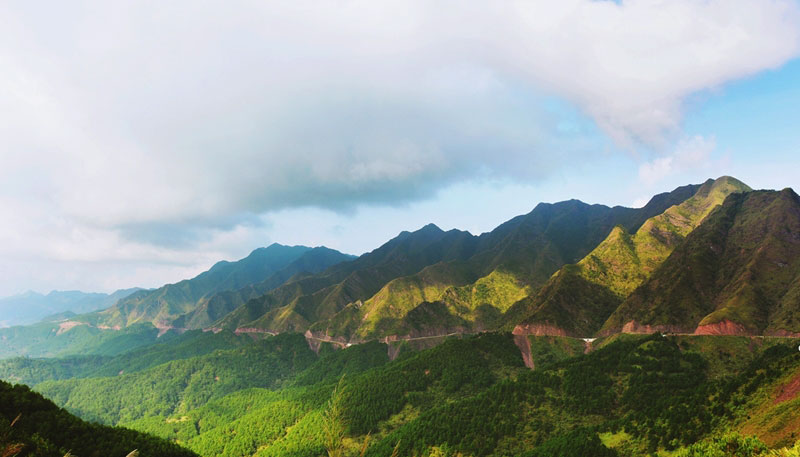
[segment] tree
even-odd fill
[[[344,446],[343,442],[346,431],[346,424],[344,414],[343,402],[345,390],[344,379],[343,375],[334,389],[326,409],[323,414],[323,428],[324,440],[327,451],[329,457],[344,457]]]

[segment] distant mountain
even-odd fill
[[[73,313],[78,314],[87,313],[110,307],[119,300],[143,289],[137,288],[119,290],[110,294],[102,293],[87,293],[79,291],[52,291],[46,295],[41,294],[31,291],[10,297],[0,299],[0,324],[7,326],[32,324],[60,313]]]
[[[732,195],[698,227],[652,275],[646,282],[629,296],[605,323],[603,333],[623,331],[672,331],[705,334],[756,334],[800,336],[800,197],[789,188],[782,191],[760,191]]]
[[[252,299],[219,322],[218,326],[276,332],[289,330],[302,331],[309,329],[321,335],[361,339],[392,334],[440,332],[446,327],[456,331],[488,325],[512,304],[543,284],[563,264],[579,260],[601,241],[616,224],[635,230],[647,219],[692,196],[699,186],[686,186],[656,197],[644,208],[636,209],[587,204],[574,200],[553,204],[540,204],[529,214],[512,219],[491,232],[478,236],[456,230],[445,232],[431,224],[411,233],[405,232],[374,251],[346,264],[335,266],[319,274],[289,282],[259,298]]]
[[[646,280],[701,222],[731,194],[750,191],[749,186],[729,176],[705,182],[691,198],[669,208],[661,214],[649,218],[639,229],[632,233],[622,226],[615,227],[606,239],[575,265],[566,266],[549,280],[548,285],[539,292],[516,304],[506,317],[507,322],[518,323],[515,333],[588,336],[597,331],[616,308],[633,290]]]
[[[249,301],[220,321],[219,325],[230,328],[249,327],[279,331],[286,330],[304,330],[313,322],[330,317],[352,302],[369,298],[390,280],[420,271],[424,267],[441,261],[465,258],[474,250],[477,238],[467,232],[455,230],[444,232],[432,223],[414,232],[403,232],[377,249],[353,261],[334,266],[318,274],[290,281],[263,296]]]
[[[233,291],[250,287],[263,282],[291,265],[313,249],[305,246],[285,246],[278,244],[273,244],[268,247],[256,249],[243,259],[233,262],[221,261],[196,277],[173,284],[168,284],[158,289],[138,292],[119,302],[111,308],[93,317],[99,324],[107,326],[127,326],[135,323],[150,322],[159,327],[171,327],[176,319],[181,319],[181,323],[196,323],[203,326],[221,308],[209,307],[196,311],[216,294],[223,291]],[[344,261],[351,257],[327,249],[324,265],[331,261]],[[293,274],[297,271],[290,269],[283,274]],[[197,311],[194,315],[183,316]]]
[[[176,319],[173,323],[174,327],[195,329],[206,327],[210,325],[228,314],[251,299],[259,297],[283,284],[293,278],[300,278],[320,272],[332,266],[355,259],[357,257],[324,247],[316,247],[304,253],[298,258],[262,281],[239,289],[221,291],[202,298],[196,308],[188,313]]]

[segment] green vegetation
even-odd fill
[[[0,451],[17,452],[17,443],[32,455],[62,455],[71,449],[92,456],[102,441],[115,439],[113,452],[152,449],[216,456],[468,456],[472,457],[529,456],[792,456],[800,452],[800,362],[797,309],[800,287],[800,198],[790,190],[753,192],[730,177],[656,197],[643,209],[610,208],[573,201],[541,206],[481,236],[427,226],[414,233],[403,233],[380,248],[351,262],[336,262],[340,254],[326,250],[308,250],[264,279],[242,264],[220,264],[196,279],[163,288],[154,303],[142,292],[104,316],[125,316],[125,322],[146,321],[115,331],[98,329],[99,314],[70,322],[0,330],[8,354],[61,355],[56,359],[18,357],[0,361],[0,377],[29,384],[67,410],[51,407],[39,418],[28,408],[45,400],[23,387],[8,387],[10,407],[0,402]],[[148,322],[192,327],[212,323],[223,332],[163,332]],[[16,409],[46,425],[34,429],[33,423],[14,421]],[[753,333],[767,336],[683,334],[699,326],[702,333]],[[111,426],[125,426],[138,431],[82,423],[68,413]],[[92,429],[90,447],[72,446]],[[653,334],[618,334],[624,324],[630,330]],[[573,338],[600,333],[596,341]]]
[[[704,331],[714,333],[730,333],[773,334],[800,332],[800,321],[797,317],[796,299],[800,285],[800,246],[796,239],[800,226],[800,198],[791,190],[779,191],[761,191],[732,195],[697,228],[687,238],[650,278],[619,306],[604,326],[605,331],[613,332],[632,320],[640,324],[658,325],[670,329],[691,332],[699,326],[707,326]]]
[[[524,325],[545,324],[556,327],[573,336],[589,336],[597,332],[624,299],[656,270],[677,246],[730,194],[750,191],[749,187],[733,178],[723,177],[716,180],[709,180],[690,198],[647,220],[632,234],[622,226],[616,226],[605,239],[577,264],[564,266],[537,294],[517,303],[505,322]]]
[[[206,355],[184,360],[176,360],[140,372],[105,378],[76,379],[44,382],[36,386],[37,390],[85,419],[111,424],[133,420],[148,416],[181,413],[200,406],[215,398],[249,387],[276,387],[279,381],[301,371],[310,365],[316,357],[301,335],[294,334],[272,337],[238,349],[219,351]]]
[[[757,436],[771,447],[793,446],[792,424],[800,420],[800,399],[787,389],[800,375],[800,355],[793,340],[738,337],[622,335],[595,342],[593,351],[585,355],[583,340],[559,337],[528,337],[536,370],[524,368],[519,350],[510,334],[489,333],[467,338],[450,338],[430,350],[404,352],[390,363],[386,345],[374,342],[337,350],[324,343],[316,356],[300,334],[279,335],[230,349],[166,363],[121,376],[43,382],[35,388],[82,417],[128,427],[175,442],[199,454],[211,456],[318,456],[322,454],[379,456],[402,455],[529,456],[570,455],[627,456],[654,455],[702,455],[730,429]],[[143,348],[141,359],[126,353],[127,361],[157,359],[162,349]],[[187,346],[212,334],[197,334],[194,338],[176,339],[167,345]],[[776,395],[787,399],[775,404]]]
[[[0,359],[19,356],[36,357],[58,357],[72,355],[101,355],[112,356],[154,343],[158,340],[166,341],[175,336],[175,332],[169,332],[158,338],[159,330],[149,324],[139,324],[120,330],[102,329],[86,324],[63,328],[63,323],[41,323],[30,326],[21,326],[0,329]]]
[[[687,186],[655,197],[642,209],[590,205],[574,200],[552,204],[541,204],[528,214],[517,217],[480,236],[454,230],[446,232],[431,224],[413,233],[404,232],[384,245],[352,262],[335,266],[319,274],[292,280],[259,298],[252,299],[220,321],[219,325],[228,328],[257,328],[275,332],[312,330],[316,333],[340,336],[358,341],[376,336],[459,332],[498,327],[502,313],[520,299],[533,292],[564,264],[576,262],[590,252],[616,224],[635,231],[646,220],[691,197],[700,186]],[[421,326],[419,315],[435,318]]]
[[[306,267],[314,273],[336,263],[351,259],[351,257],[326,248],[310,248],[302,246],[285,246],[274,244],[268,247],[257,249],[245,258],[235,262],[222,261],[194,278],[167,285],[155,290],[138,292],[119,302],[111,308],[92,316],[86,316],[87,320],[111,326],[128,326],[135,323],[150,322],[159,325],[170,325],[179,324],[196,328],[204,327],[231,311],[254,293],[267,291],[271,287],[276,287],[296,274],[303,273]],[[236,294],[214,299],[215,294],[224,291],[240,291]],[[308,258],[301,258],[308,253]]]
[[[169,442],[135,431],[117,427],[113,428],[87,423],[71,415],[36,393],[21,385],[13,386],[0,380],[0,450],[3,456],[21,456],[61,457],[68,453],[88,457],[123,457],[137,449],[142,457],[192,456],[196,454]]]
[[[185,359],[210,353],[220,349],[230,349],[251,343],[252,339],[245,336],[237,336],[230,332],[220,332],[216,334],[210,332],[190,331],[180,335],[170,334],[157,339],[155,343],[137,348],[135,344],[131,350],[115,356],[93,355],[77,356],[68,356],[60,358],[34,358],[22,357],[0,360],[0,378],[12,382],[34,385],[47,380],[112,376],[144,370],[172,360]],[[101,338],[97,344],[102,344],[109,339]],[[103,351],[108,351],[110,347],[104,347]]]

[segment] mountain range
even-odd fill
[[[221,262],[192,279],[130,294],[105,310],[71,318],[76,322],[118,329],[145,322],[162,330],[223,329],[244,333],[306,332],[310,339],[346,345],[376,339],[413,339],[503,329],[519,334],[591,337],[619,332],[681,332],[796,335],[800,327],[793,318],[798,300],[799,268],[793,257],[796,246],[796,194],[792,191],[756,191],[734,178],[725,176],[656,196],[639,209],[586,204],[577,200],[537,205],[530,213],[514,218],[479,236],[457,230],[444,231],[431,223],[413,232],[403,232],[376,249],[356,258],[325,247],[313,248],[273,244],[235,262]],[[686,277],[688,273],[710,268],[718,263],[730,277]],[[698,246],[718,246],[719,252],[709,251],[701,258]],[[751,265],[748,270],[727,272],[731,265]]]
[[[47,319],[56,319],[70,317],[75,314],[84,314],[110,307],[120,299],[140,290],[140,287],[115,291],[109,294],[103,293],[87,293],[79,291],[52,291],[46,295],[31,291],[13,296],[0,299],[0,326],[28,325]]]
[[[425,456],[591,456],[763,457],[800,452],[800,352],[800,197],[792,190],[754,190],[734,178],[725,176],[655,196],[642,209],[591,205],[576,200],[543,204],[480,235],[430,225],[397,236],[358,258],[328,248],[274,245],[257,249],[241,260],[219,263],[194,278],[154,289],[133,291],[102,310],[77,315],[63,314],[33,325],[0,329],[0,379],[28,384],[66,412],[21,386],[0,385],[0,452],[21,443],[42,455],[63,455],[64,448],[82,449],[85,455],[105,455],[103,447],[118,439],[119,454],[140,442],[144,454],[224,456],[412,455]],[[75,441],[89,430],[98,434],[98,440]],[[26,410],[34,419],[9,426]],[[81,419],[116,427],[86,424]]]

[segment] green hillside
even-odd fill
[[[315,247],[302,254],[298,258],[260,282],[237,289],[222,290],[213,294],[205,296],[199,300],[196,308],[173,321],[174,327],[195,329],[207,327],[225,316],[249,300],[259,297],[280,286],[291,279],[297,279],[321,272],[334,265],[355,259],[355,257],[324,247]]]
[[[183,360],[175,360],[138,372],[117,376],[44,382],[36,386],[36,390],[85,419],[111,424],[132,420],[147,416],[186,411],[202,405],[212,399],[249,387],[276,387],[279,381],[307,368],[316,358],[303,337],[297,334],[287,334],[266,339],[241,348],[216,352]]]
[[[0,329],[0,359],[19,356],[34,357],[48,357],[74,355],[117,355],[130,350],[155,343],[157,340],[165,341],[177,335],[173,332],[167,332],[159,337],[160,331],[150,324],[138,324],[119,330],[98,327],[74,320],[63,322],[48,322],[25,326],[19,326]]]
[[[372,282],[376,276],[373,272],[359,271],[358,275],[321,291],[304,289],[300,284],[289,285],[276,293],[251,302],[233,314],[239,316],[223,320],[224,325],[264,329],[272,331],[311,329],[315,335],[357,341],[387,335],[427,335],[480,330],[497,326],[501,315],[515,303],[537,289],[563,264],[576,261],[589,252],[617,223],[634,230],[650,217],[690,197],[700,186],[687,186],[655,197],[642,209],[590,205],[574,200],[553,204],[540,204],[531,213],[512,219],[490,232],[474,237],[462,232],[451,232],[460,255],[439,258],[425,266],[418,263],[413,271],[393,277],[385,276],[385,282]],[[443,249],[438,242],[434,253]],[[372,253],[353,263],[367,259]],[[408,259],[418,254],[407,254]]]
[[[298,331],[307,329],[311,323],[331,317],[350,303],[368,299],[387,283],[393,279],[415,273],[430,265],[441,261],[465,258],[474,250],[475,238],[467,232],[454,230],[446,232],[431,224],[413,232],[404,232],[377,249],[360,257],[354,261],[332,267],[319,274],[291,281],[259,298],[251,300],[220,321],[219,325],[226,328],[251,327],[273,331]]]
[[[734,178],[723,177],[705,182],[692,197],[647,220],[632,234],[621,226],[615,227],[605,239],[585,257],[575,264],[562,268],[539,293],[517,304],[504,322],[520,323],[519,332],[544,332],[543,325],[550,326],[549,332],[565,332],[570,335],[589,336],[594,334],[623,300],[658,268],[676,247],[680,246],[688,234],[701,224],[712,210],[720,205],[728,195],[750,191],[749,187]]]
[[[225,349],[231,349],[252,343],[252,339],[246,336],[239,336],[229,332],[214,333],[198,331],[189,331],[181,335],[175,335],[171,338],[160,338],[150,344],[133,348],[116,355],[73,355],[57,358],[40,358],[18,357],[0,360],[0,379],[10,382],[32,385],[48,380],[110,376],[141,371],[173,360],[186,359]]]
[[[158,289],[138,292],[119,302],[109,309],[99,313],[92,320],[108,326],[128,326],[135,323],[151,322],[159,326],[170,326],[173,319],[195,309],[199,300],[216,292],[239,289],[260,282],[297,259],[312,248],[301,246],[285,246],[274,244],[268,247],[256,249],[250,255],[236,262],[221,261],[194,278],[166,285]]]
[[[800,332],[800,323],[797,316],[800,279],[800,199],[790,188],[782,191],[761,191],[732,195],[698,227],[652,276],[649,280],[633,293],[608,320],[604,327],[604,332],[612,332],[627,327],[648,326],[679,331],[711,333],[788,334]]]
[[[0,381],[0,453],[3,457],[26,456],[61,457],[67,454],[88,457],[124,457],[136,449],[140,457],[189,457],[197,454],[162,439],[128,429],[102,426],[85,422],[73,416],[23,385],[16,386]]]
[[[490,456],[513,455],[598,455],[639,456],[665,451],[694,452],[731,431],[757,436],[763,449],[794,444],[791,424],[799,420],[797,390],[787,390],[800,373],[800,356],[795,349],[799,340],[714,336],[685,336],[673,337],[624,335],[596,342],[594,351],[583,355],[583,341],[554,337],[530,337],[537,370],[525,369],[517,346],[509,334],[484,334],[475,338],[453,339],[426,351],[408,352],[389,363],[385,344],[371,343],[310,356],[303,369],[297,364],[283,377],[274,379],[267,389],[244,384],[230,393],[199,398],[193,388],[183,388],[183,395],[155,395],[163,403],[141,408],[130,403],[106,419],[177,442],[202,455],[317,456],[325,452],[326,413],[335,386],[344,374],[339,402],[345,433],[343,447],[356,455],[366,442],[366,455],[390,456],[399,445],[399,455],[447,455]],[[76,391],[67,397],[53,396],[72,410],[88,406],[88,417],[119,407],[129,396],[151,402],[150,396],[128,391],[143,384],[158,393],[173,383],[163,381],[163,377],[184,378],[183,371],[168,363],[170,369],[146,371],[134,383],[121,377],[87,381],[96,405]],[[279,341],[274,338],[255,343],[260,357],[285,359],[285,348],[298,348],[290,337],[268,347],[262,344]],[[217,353],[252,383],[265,381],[250,377],[247,363],[236,363],[232,352]],[[39,387],[48,394],[64,383],[49,383]],[[187,407],[187,398],[193,398],[194,406]]]

